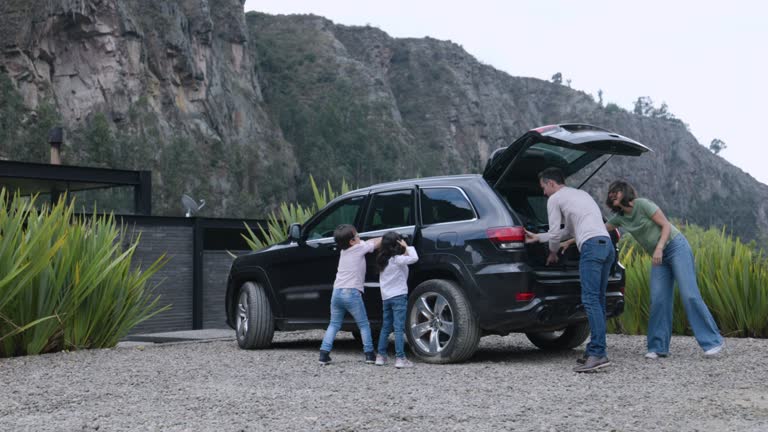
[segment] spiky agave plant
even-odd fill
[[[287,238],[289,226],[293,223],[304,223],[317,211],[325,207],[328,203],[341,194],[347,193],[350,189],[346,181],[342,180],[341,191],[338,193],[332,189],[329,181],[326,185],[326,189],[322,189],[318,187],[313,177],[310,174],[310,183],[313,191],[314,203],[306,207],[295,203],[282,203],[278,211],[270,215],[267,220],[267,229],[259,225],[260,237],[246,224],[247,235],[242,235],[252,250],[260,250],[274,244],[281,242]]]

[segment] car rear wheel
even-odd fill
[[[470,304],[457,284],[453,281],[436,279],[422,282],[410,295],[406,328],[406,336],[413,352],[422,361],[430,363],[451,363],[464,361],[472,356],[476,351],[481,334],[478,322],[474,315]]]
[[[540,349],[552,351],[557,350],[566,350],[574,348],[582,344],[590,336],[590,328],[588,322],[584,322],[569,326],[562,330],[558,331],[530,333],[525,333],[529,340]]]
[[[240,289],[236,311],[236,336],[239,347],[245,349],[252,349],[265,348],[270,345],[274,335],[274,320],[269,302],[263,287],[251,282],[246,282]]]

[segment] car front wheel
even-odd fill
[[[565,350],[574,348],[580,345],[589,337],[590,329],[588,322],[581,322],[583,323],[574,324],[559,331],[528,333],[526,335],[530,341],[540,349],[552,351],[557,350]]]
[[[264,289],[260,286],[252,282],[246,282],[240,289],[236,310],[236,336],[239,347],[245,349],[255,349],[268,347],[271,343],[274,333],[274,321],[270,305]]]
[[[459,286],[453,281],[436,279],[422,282],[410,295],[406,328],[407,339],[415,355],[424,362],[433,363],[451,363],[464,361],[475,353],[480,339],[480,328],[469,303]]]

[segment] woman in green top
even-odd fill
[[[656,204],[644,198],[638,198],[634,188],[625,181],[614,181],[609,187],[606,204],[615,214],[605,225],[609,231],[620,227],[632,234],[642,248],[652,255],[652,263],[650,283],[651,306],[648,326],[647,345],[648,351],[645,357],[652,359],[668,356],[672,329],[674,281],[677,281],[687,318],[697,340],[705,355],[715,355],[722,350],[724,341],[712,316],[702,298],[697,284],[693,253],[685,237],[676,227],[671,224]]]

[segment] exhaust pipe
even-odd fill
[[[542,310],[538,312],[537,318],[539,322],[546,322],[550,320],[552,316],[552,311],[550,307],[545,306],[545,307],[541,309]]]

